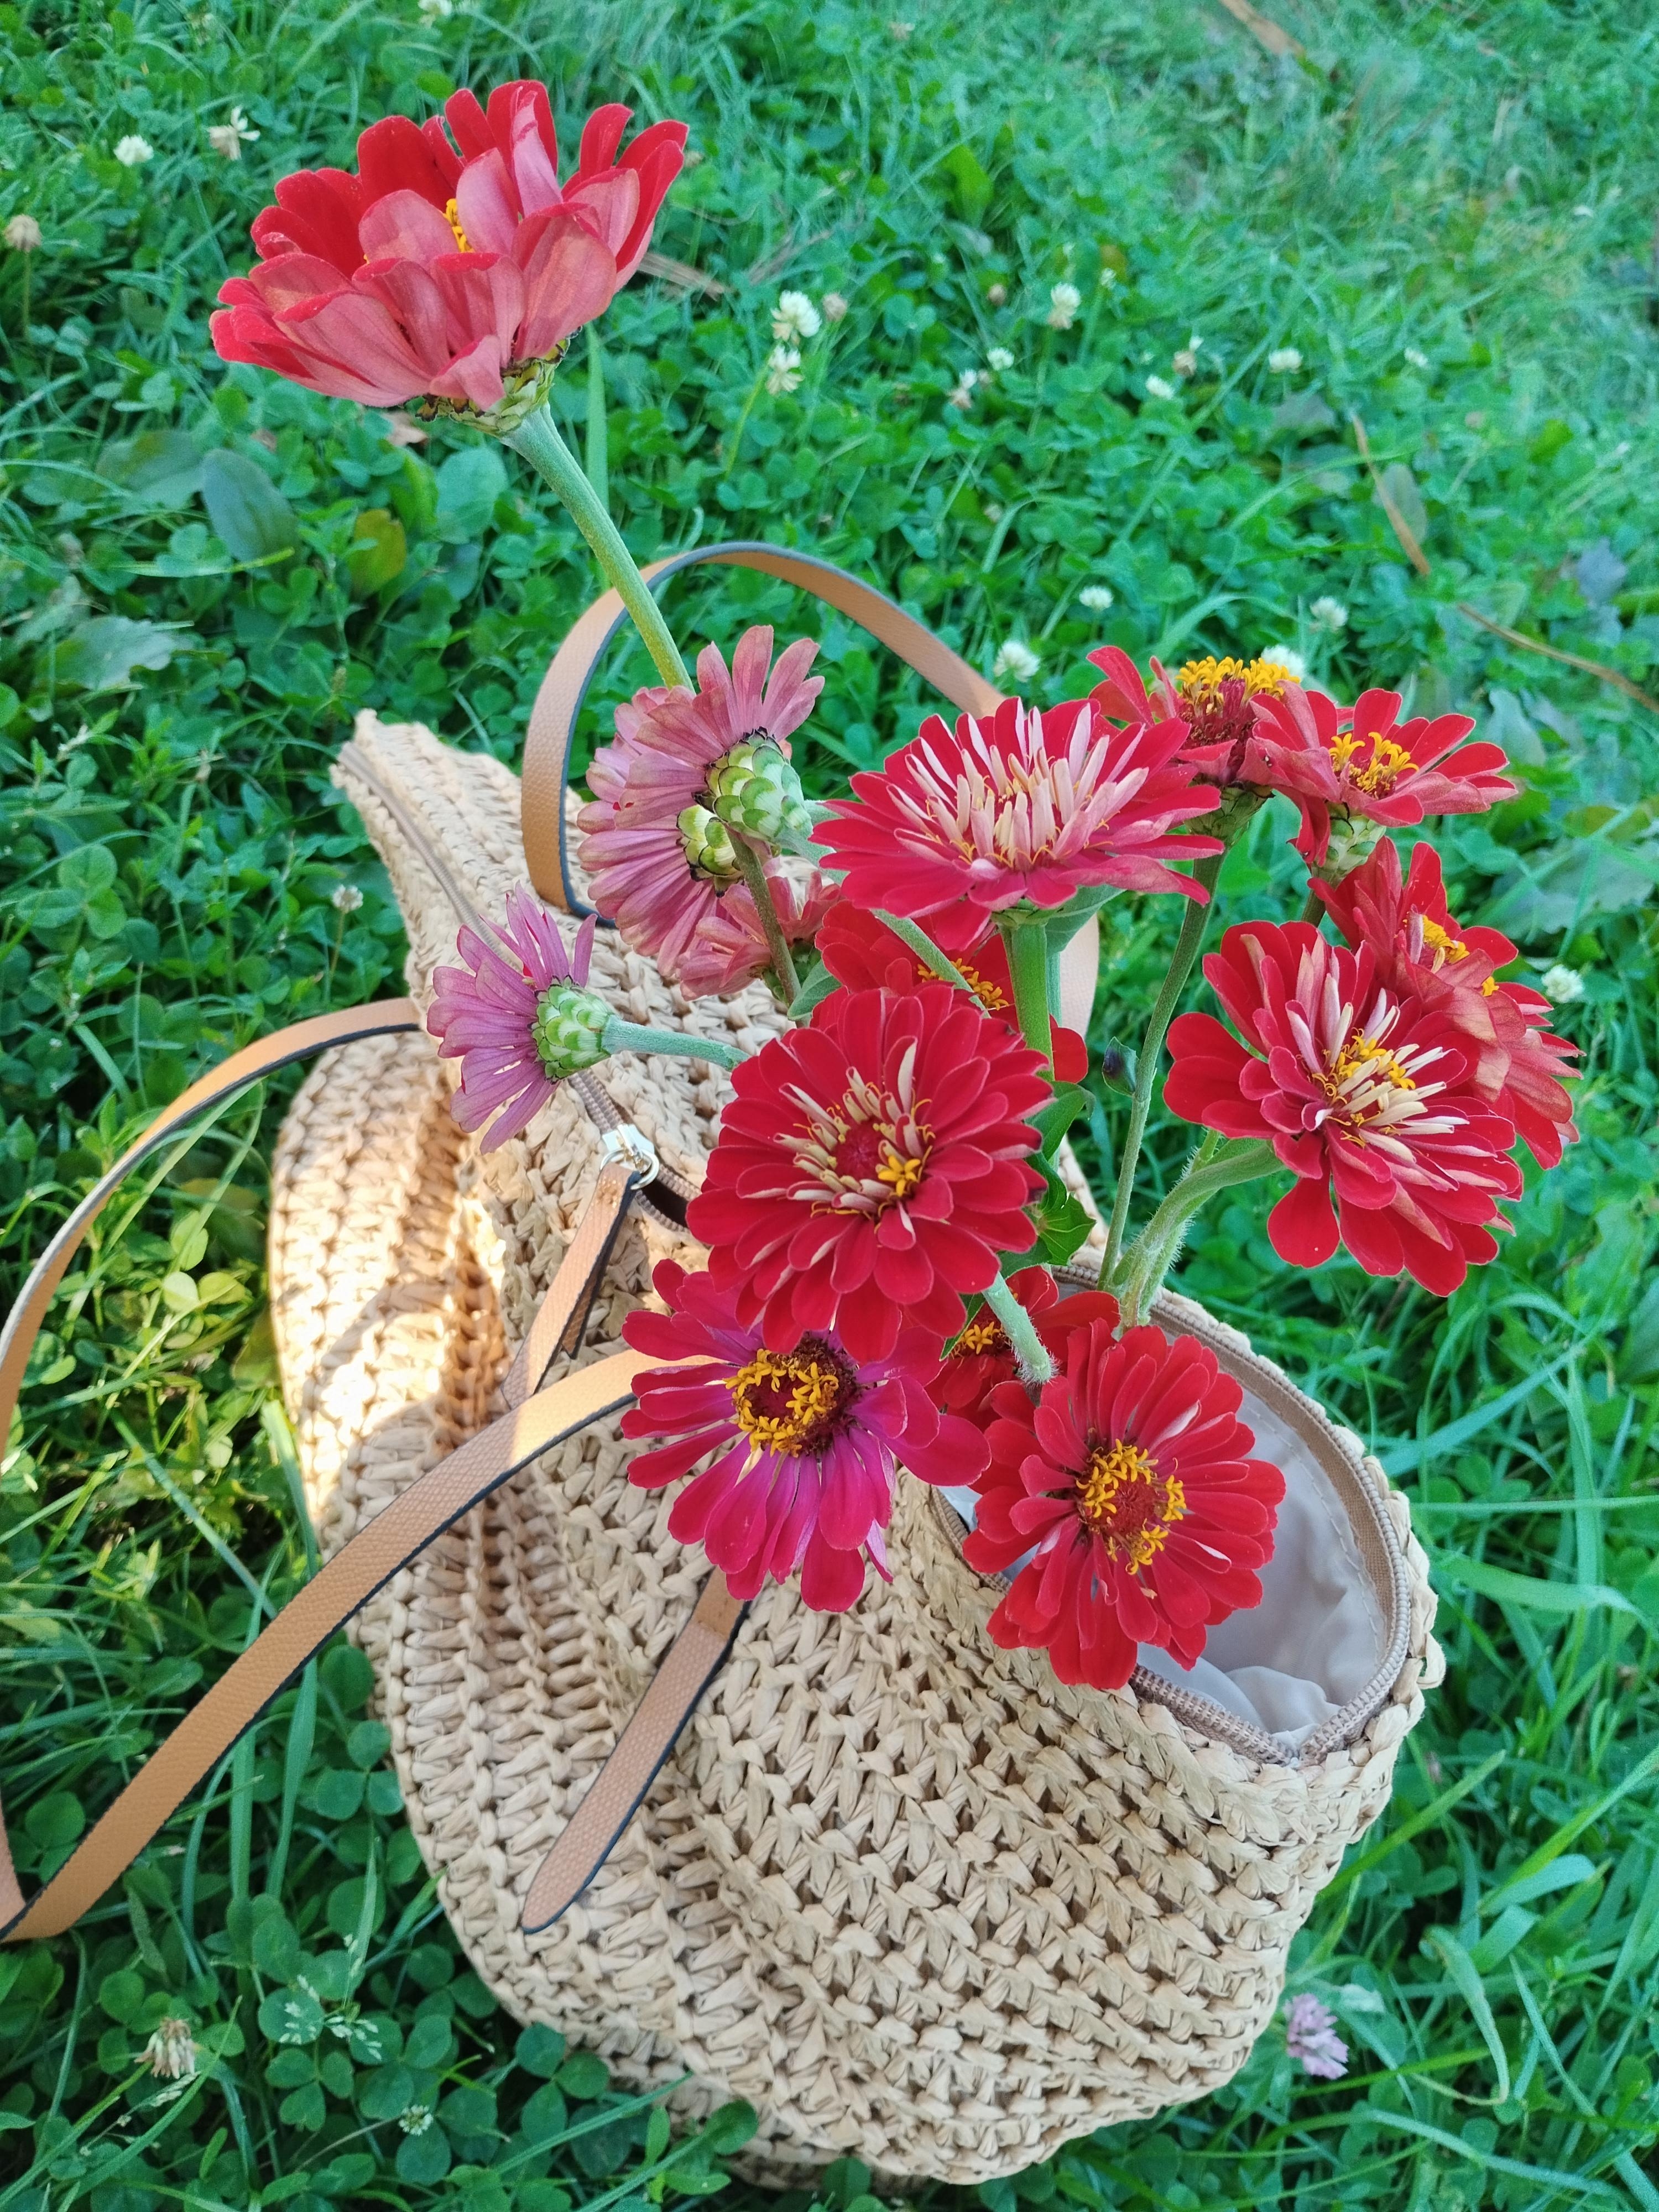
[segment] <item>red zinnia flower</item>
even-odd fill
[[[1497,980],[1495,970],[1517,957],[1515,945],[1495,928],[1462,927],[1449,915],[1438,853],[1425,842],[1416,845],[1403,883],[1398,850],[1385,838],[1370,860],[1333,886],[1316,881],[1314,887],[1352,947],[1369,943],[1376,956],[1378,981],[1394,992],[1414,994],[1445,1014],[1459,1027],[1474,1057],[1473,1083],[1508,1120],[1541,1166],[1558,1164],[1565,1142],[1575,1140],[1571,1098],[1559,1079],[1578,1048],[1548,1030],[1550,1001],[1522,984]]]
[[[1322,695],[1291,689],[1262,701],[1247,750],[1247,780],[1265,782],[1297,799],[1304,817],[1297,848],[1313,867],[1326,862],[1330,849],[1333,811],[1380,824],[1410,826],[1433,814],[1481,811],[1516,794],[1517,787],[1499,772],[1508,764],[1501,749],[1491,744],[1459,744],[1474,726],[1468,716],[1450,714],[1398,723],[1401,694],[1373,690],[1362,693],[1350,717]]]
[[[1090,696],[1100,712],[1112,722],[1133,726],[1176,718],[1186,729],[1180,758],[1223,792],[1244,785],[1264,789],[1287,788],[1249,742],[1255,730],[1259,702],[1279,698],[1300,688],[1285,665],[1267,659],[1205,659],[1187,663],[1174,679],[1154,658],[1150,690],[1132,659],[1118,647],[1107,647],[1087,656],[1106,678]],[[1340,720],[1342,711],[1322,694],[1310,694]]]
[[[633,1461],[629,1481],[653,1489],[683,1478],[701,1461],[718,1454],[674,1503],[668,1526],[680,1541],[701,1541],[740,1599],[754,1598],[769,1576],[781,1583],[799,1567],[803,1600],[815,1610],[845,1610],[863,1589],[866,1555],[889,1580],[882,1534],[892,1515],[896,1461],[927,1482],[970,1481],[986,1462],[984,1439],[968,1421],[937,1413],[924,1387],[937,1359],[938,1340],[923,1329],[904,1331],[886,1357],[859,1362],[832,1333],[809,1333],[787,1354],[775,1352],[738,1320],[732,1292],[665,1261],[653,1279],[670,1312],[635,1311],[623,1323],[623,1336],[634,1348],[681,1364],[644,1371],[636,1382],[638,1403],[621,1421],[624,1435],[674,1439]]]
[[[1114,1340],[1112,1322],[1102,1317],[1066,1337],[1064,1364],[1033,1403],[1020,1382],[1001,1384],[994,1394],[989,1466],[975,1485],[979,1510],[963,1556],[980,1573],[1000,1572],[1027,1559],[988,1625],[994,1641],[1008,1649],[1046,1648],[1060,1681],[1114,1690],[1128,1680],[1142,1644],[1157,1644],[1189,1668],[1202,1653],[1208,1627],[1262,1599],[1258,1571],[1271,1557],[1283,1474],[1253,1454],[1254,1435],[1237,1417],[1243,1390],[1196,1340],[1142,1326]]]
[[[1423,1286],[1444,1296],[1459,1285],[1470,1263],[1490,1260],[1497,1247],[1484,1224],[1502,1218],[1497,1200],[1519,1194],[1522,1178],[1509,1155],[1515,1128],[1475,1085],[1469,1039],[1448,1015],[1411,994],[1401,997],[1380,983],[1374,950],[1337,947],[1304,923],[1236,926],[1205,963],[1205,975],[1246,1042],[1242,1044],[1208,1013],[1183,1014],[1168,1032],[1173,1062],[1164,1095],[1173,1112],[1234,1138],[1265,1139],[1298,1179],[1268,1219],[1273,1249],[1292,1265],[1317,1266],[1342,1243],[1369,1273],[1393,1276],[1404,1268]]]
[[[836,1330],[855,1361],[886,1357],[906,1324],[925,1328],[943,1342],[963,1326],[963,1293],[982,1290],[998,1271],[998,1255],[1030,1249],[1036,1233],[1024,1208],[1041,1183],[1026,1158],[1038,1140],[1026,1116],[1049,1096],[1040,1059],[951,986],[935,985],[899,997],[884,991],[837,992],[817,1008],[811,1024],[771,1042],[738,1066],[703,1186],[687,1213],[691,1233],[710,1248],[710,1269],[718,1285],[738,1291],[737,1313],[745,1327],[759,1317],[772,1350],[791,1352],[806,1333]]]
[[[988,1308],[981,1308],[950,1346],[930,1387],[934,1402],[983,1426],[990,1418],[991,1393],[1000,1385],[1016,1377],[1017,1364],[1005,1330]],[[1009,1278],[1009,1288],[1036,1323],[1038,1335],[1052,1355],[1060,1358],[1069,1332],[1103,1317],[1115,1329],[1120,1316],[1117,1301],[1109,1293],[1096,1291],[1073,1292],[1061,1300],[1054,1277],[1046,1267],[1021,1269]]]
[[[1217,794],[1194,784],[1191,769],[1174,763],[1186,731],[1176,723],[1119,731],[1081,700],[1040,711],[1008,698],[987,720],[960,716],[953,732],[936,715],[881,769],[853,775],[854,799],[836,801],[813,836],[846,873],[845,895],[855,903],[920,919],[965,899],[990,914],[1021,902],[1054,908],[1088,885],[1176,891],[1203,901],[1204,888],[1164,864],[1170,858],[1195,859],[1224,849],[1215,840],[1169,835],[1172,825],[1210,811]]]
[[[359,174],[330,168],[289,175],[252,228],[260,263],[221,288],[224,310],[211,318],[213,343],[222,358],[264,366],[312,389],[386,408],[424,394],[486,411],[501,403],[512,373],[557,357],[574,330],[601,313],[645,253],[656,214],[681,164],[686,126],[668,120],[649,126],[616,159],[630,111],[617,104],[599,108],[584,127],[577,174],[560,185],[556,136],[545,85],[525,81],[495,88],[485,112],[470,90],[454,93],[444,109],[454,144],[436,117],[422,126],[395,115],[372,126],[358,139]]]
[[[936,979],[935,972],[870,911],[842,899],[830,908],[818,932],[816,948],[830,975],[854,989],[883,988],[901,994]],[[951,914],[930,915],[928,933],[963,975],[986,1013],[1018,1032],[1014,994],[1006,947],[994,925],[988,929],[985,912],[964,902]],[[1056,1081],[1080,1083],[1088,1072],[1085,1041],[1076,1031],[1051,1020],[1051,1060]],[[962,945],[963,924],[979,935]]]

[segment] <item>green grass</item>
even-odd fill
[[[398,448],[377,419],[216,362],[205,316],[276,173],[349,157],[362,124],[512,73],[547,75],[567,125],[604,96],[689,118],[696,151],[655,241],[729,287],[718,300],[637,281],[604,325],[611,501],[638,555],[729,535],[801,539],[897,592],[983,667],[1011,636],[1042,652],[1040,692],[1063,696],[1101,638],[1170,655],[1290,642],[1337,689],[1372,678],[1480,714],[1522,763],[1523,796],[1440,837],[1459,913],[1508,927],[1532,976],[1559,962],[1583,971],[1581,1146],[1521,1203],[1504,1255],[1446,1306],[1336,1262],[1310,1277],[1278,1265],[1252,1191],[1205,1226],[1182,1278],[1380,1443],[1435,1557],[1450,1673],[1402,1759],[1393,1809],[1320,1905],[1291,1971],[1340,2012],[1355,2070],[1334,2085],[1304,2079],[1272,2028],[1231,2088],[1160,2121],[1109,2130],[982,2199],[1107,2206],[1653,2206],[1659,1939],[1655,1418],[1659,1415],[1656,724],[1625,694],[1472,625],[1458,604],[1659,689],[1659,547],[1653,530],[1656,27],[1621,1],[1273,0],[1309,60],[1277,65],[1211,0],[986,7],[865,4],[499,5],[428,21],[412,4],[203,4],[0,8],[0,217],[33,213],[43,248],[0,255],[0,1196],[8,1285],[144,1114],[234,1043],[396,978],[402,936],[386,879],[326,771],[360,704],[514,759],[541,668],[594,583],[585,549],[526,475],[448,432]],[[0,2208],[361,2204],[631,2208],[714,2189],[740,2115],[690,2148],[541,2033],[520,2037],[459,1960],[403,1821],[361,1658],[340,1644],[71,1937],[0,1956]],[[100,1231],[52,1310],[0,1492],[5,1793],[29,1886],[305,1571],[304,1540],[278,1451],[261,1267],[266,1161],[286,1089],[236,1107]],[[807,763],[821,788],[911,732],[921,693],[833,619]],[[1095,1042],[1137,1034],[1173,918],[1119,904]],[[789,396],[756,391],[781,284],[851,301]],[[676,586],[683,636],[810,619],[780,586],[734,574]],[[213,2063],[173,2103],[137,2061],[156,2017],[182,2008]],[[1229,890],[1273,913],[1297,896],[1276,815],[1230,863]],[[1354,412],[1433,564],[1414,574],[1356,460]],[[1015,362],[962,413],[944,395],[996,344]],[[205,140],[237,102],[260,136],[232,167]],[[1178,402],[1145,398],[1194,334],[1204,341]],[[819,2201],[870,2212],[862,2171],[841,2166]],[[1101,1091],[1091,1157],[1110,1152],[1124,1101]],[[1044,320],[1059,280],[1084,295],[1073,330]],[[586,383],[579,369],[557,403],[580,429]],[[1186,1139],[1164,1127],[1152,1156],[1169,1173]],[[133,132],[155,157],[129,170],[112,149]],[[619,653],[608,697],[647,678]]]

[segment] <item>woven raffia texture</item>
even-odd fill
[[[507,2007],[599,2049],[626,2082],[693,2078],[676,2096],[688,2113],[740,2095],[763,2114],[750,2173],[776,2182],[847,2152],[885,2173],[969,2182],[1018,2171],[1078,2133],[1200,2094],[1233,2075],[1277,2004],[1289,1943],[1349,1844],[1386,1803],[1395,1753],[1440,1670],[1425,1566],[1400,1500],[1353,1438],[1332,1430],[1329,1444],[1376,1486],[1404,1557],[1410,1616],[1407,1662],[1354,1741],[1306,1766],[1255,1761],[1148,1698],[1065,1690],[1040,1656],[997,1653],[984,1632],[997,1594],[964,1568],[920,1485],[903,1483],[890,1542],[894,1576],[842,1616],[814,1616],[791,1590],[769,1590],[618,1850],[562,1924],[530,1938],[516,1924],[528,1882],[689,1613],[704,1565],[667,1535],[668,1498],[629,1486],[625,1447],[607,1424],[527,1470],[399,1575],[361,1619],[413,1826],[463,1947]],[[420,1037],[351,1045],[313,1073],[285,1124],[276,1160],[270,1261],[279,1352],[314,1514],[329,1549],[488,1415],[491,1383],[545,1279],[578,1199],[558,1146],[591,1152],[592,1133],[550,1118],[488,1182],[446,1114],[447,1076]],[[446,753],[422,732],[379,732],[429,811],[442,794],[446,860],[486,908],[515,879],[516,786],[495,763]],[[719,1105],[675,1063],[651,1063],[628,1109],[693,1170]],[[410,913],[415,986],[453,940],[453,921],[392,835],[364,805]],[[591,1334],[599,1343],[643,1288],[643,1247],[624,1249]],[[638,1018],[678,1018],[660,981],[637,963]],[[698,1017],[759,1032],[767,1013],[753,995]]]

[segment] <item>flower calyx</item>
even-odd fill
[[[531,1036],[546,1075],[556,1081],[596,1065],[609,1056],[605,1034],[612,1018],[611,1011],[598,995],[568,983],[554,983],[538,997]]]
[[[799,775],[781,746],[765,732],[751,733],[714,763],[708,777],[708,803],[720,822],[743,835],[775,847],[780,842],[803,844],[811,834],[814,822]]]

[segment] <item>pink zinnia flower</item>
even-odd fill
[[[1369,1273],[1392,1276],[1405,1269],[1427,1290],[1446,1296],[1463,1280],[1468,1265],[1491,1260],[1498,1248],[1486,1224],[1503,1224],[1498,1199],[1519,1195],[1522,1177],[1508,1154],[1516,1132],[1474,1082],[1474,1055],[1466,1035],[1445,1012],[1382,986],[1371,946],[1355,951],[1329,944],[1310,924],[1249,923],[1229,929],[1203,970],[1244,1042],[1206,1012],[1182,1014],[1168,1032],[1173,1062],[1164,1095],[1172,1112],[1233,1138],[1266,1139],[1297,1179],[1269,1217],[1269,1237],[1279,1255],[1296,1266],[1317,1267],[1342,1243]]]
[[[1305,1992],[1291,2000],[1286,2022],[1286,2047],[1290,2057],[1300,2063],[1308,2076],[1331,2081],[1343,2077],[1347,2070],[1348,2046],[1335,2032],[1335,2017],[1318,1998]]]
[[[594,901],[635,947],[656,960],[663,974],[694,996],[734,991],[763,972],[769,962],[765,941],[750,891],[728,863],[730,833],[710,813],[711,781],[739,748],[773,745],[787,762],[790,734],[807,718],[823,681],[807,673],[817,649],[812,640],[797,640],[772,664],[773,630],[757,625],[739,640],[729,672],[717,647],[706,647],[697,660],[698,690],[648,686],[617,711],[617,741],[596,753],[587,777],[595,799],[580,811],[580,857]],[[775,859],[765,869],[786,938],[796,942],[814,933],[834,894],[815,871],[803,882]]]
[[[987,719],[960,716],[953,732],[936,715],[881,769],[853,775],[854,799],[836,801],[813,835],[846,875],[846,895],[855,904],[921,919],[965,899],[990,915],[1019,903],[1058,908],[1085,887],[1109,885],[1206,897],[1204,888],[1165,864],[1171,859],[1196,859],[1224,849],[1213,838],[1170,836],[1171,826],[1212,810],[1218,794],[1194,783],[1192,770],[1175,762],[1187,732],[1177,721],[1117,730],[1084,700],[1040,711],[1008,698]]]
[[[710,1271],[721,1288],[736,1289],[740,1321],[763,1323],[770,1347],[788,1352],[809,1333],[836,1332],[856,1361],[885,1358],[905,1327],[922,1327],[942,1343],[963,1324],[963,1292],[981,1291],[998,1272],[1000,1254],[1029,1250],[1036,1231],[1024,1209],[1042,1182],[1028,1159],[1038,1136],[1026,1117],[1050,1096],[1039,1057],[952,987],[937,984],[901,997],[883,990],[836,993],[815,1010],[811,1024],[770,1042],[738,1066],[702,1189],[687,1213],[690,1232],[710,1248]]]
[[[1576,1139],[1570,1096],[1559,1078],[1571,1075],[1577,1047],[1549,1030],[1550,1002],[1522,983],[1498,981],[1494,971],[1517,957],[1516,945],[1495,928],[1462,926],[1449,915],[1439,854],[1426,842],[1416,844],[1403,882],[1398,849],[1386,838],[1368,861],[1333,885],[1316,881],[1314,887],[1352,947],[1370,943],[1376,957],[1378,981],[1393,991],[1413,995],[1445,1013],[1459,1027],[1474,1057],[1473,1082],[1509,1121],[1541,1166],[1559,1164],[1565,1143]]]
[[[863,1589],[866,1557],[889,1580],[883,1536],[892,1512],[896,1462],[928,1482],[969,1482],[986,1462],[984,1441],[969,1422],[936,1412],[925,1387],[938,1359],[939,1340],[922,1328],[904,1331],[884,1357],[858,1360],[832,1331],[805,1334],[787,1353],[771,1350],[757,1328],[739,1321],[734,1293],[672,1262],[660,1263],[653,1279],[670,1312],[635,1311],[623,1325],[625,1340],[637,1350],[682,1364],[645,1371],[637,1380],[638,1406],[623,1417],[624,1435],[673,1439],[634,1460],[629,1481],[653,1489],[681,1479],[714,1454],[673,1504],[669,1529],[680,1541],[701,1542],[740,1599],[754,1598],[768,1577],[784,1583],[799,1567],[804,1601],[818,1611],[845,1610]]]
[[[463,1073],[451,1108],[461,1127],[475,1132],[500,1110],[481,1148],[487,1152],[522,1131],[554,1095],[559,1077],[546,1066],[537,1036],[545,994],[562,985],[579,994],[586,985],[595,922],[585,921],[568,953],[555,921],[526,890],[515,890],[507,896],[506,924],[500,933],[512,961],[465,926],[457,938],[464,968],[440,967],[434,973],[434,996],[426,1020],[443,1057],[460,1058]],[[572,1036],[574,1050],[558,1073],[604,1058],[597,1036],[605,1010],[594,1000],[591,1012],[576,1004],[577,1029],[592,1036],[585,1049],[582,1034]]]
[[[1401,695],[1371,689],[1362,694],[1349,716],[1322,695],[1292,688],[1262,701],[1246,752],[1246,778],[1287,793],[1300,805],[1304,823],[1296,847],[1313,867],[1326,863],[1331,848],[1333,813],[1389,826],[1414,825],[1429,815],[1480,811],[1515,795],[1518,787],[1499,772],[1508,764],[1501,749],[1491,744],[1460,744],[1474,726],[1471,718],[1455,714],[1398,722]]]
[[[991,1392],[990,1464],[975,1485],[979,1510],[963,1556],[980,1573],[1000,1572],[1026,1559],[988,1625],[993,1640],[1007,1649],[1046,1649],[1060,1680],[1112,1690],[1128,1681],[1141,1644],[1155,1644],[1189,1668],[1202,1653],[1209,1626],[1262,1599],[1257,1571],[1271,1558],[1283,1474],[1254,1454],[1254,1435],[1237,1417],[1243,1390],[1197,1340],[1143,1326],[1115,1339],[1113,1321],[1103,1316],[1065,1336],[1062,1366],[1033,1402],[1021,1382],[1002,1382]]]
[[[358,140],[359,174],[329,168],[286,176],[252,229],[260,263],[221,288],[223,309],[210,319],[214,345],[222,358],[265,367],[313,390],[390,408],[423,394],[486,412],[501,403],[513,373],[557,357],[574,330],[601,313],[644,255],[658,209],[681,165],[685,125],[667,120],[648,127],[616,159],[630,111],[616,104],[599,108],[584,127],[577,173],[560,185],[556,140],[545,85],[525,81],[495,88],[485,112],[470,90],[455,93],[444,110],[454,143],[435,117],[422,126],[396,115],[371,126]]]

